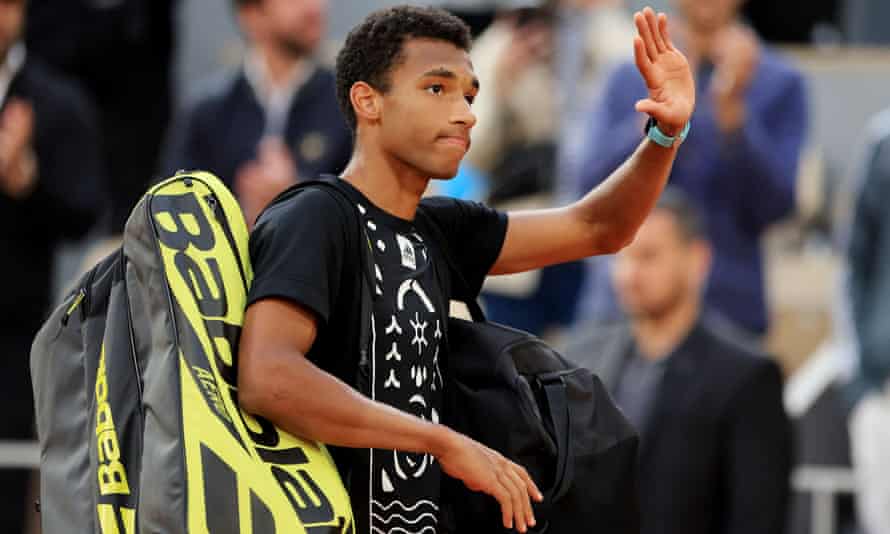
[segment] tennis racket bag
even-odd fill
[[[151,188],[137,205],[127,223],[122,247],[89,271],[39,331],[32,348],[31,363],[41,460],[41,516],[43,533],[72,532],[111,534],[140,532],[234,534],[298,533],[343,534],[355,532],[348,496],[333,462],[324,445],[291,436],[265,420],[243,412],[237,404],[237,346],[252,272],[248,254],[248,233],[239,206],[225,186],[210,173],[181,173]]]

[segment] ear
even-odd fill
[[[382,99],[380,93],[366,82],[358,81],[350,89],[350,100],[358,122],[362,119],[367,122],[375,122],[379,120],[382,112]]]
[[[691,279],[690,281],[695,287],[704,288],[710,275],[713,254],[710,244],[701,239],[691,242],[689,251],[692,258],[692,265],[688,272]]]

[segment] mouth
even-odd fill
[[[437,142],[447,145],[456,147],[461,149],[465,152],[469,150],[470,144],[470,139],[466,137],[458,136],[441,136],[437,138]]]

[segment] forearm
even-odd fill
[[[637,230],[651,210],[667,182],[678,148],[666,148],[646,139],[638,147],[634,153],[603,182],[570,207],[574,216],[582,220],[594,233],[594,245],[598,250],[593,253],[613,252],[622,247],[632,240]]]
[[[241,395],[240,400],[247,410],[267,418],[281,428],[295,435],[337,446],[360,448],[376,448],[430,453],[439,457],[450,445],[453,432],[442,425],[432,423],[365,397],[344,382],[320,369],[300,355],[268,355],[261,375],[265,378],[261,384],[246,387],[247,391],[263,391],[260,395]]]

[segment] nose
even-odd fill
[[[477,121],[477,118],[470,105],[467,101],[462,101],[463,103],[458,105],[458,109],[454,113],[452,120],[452,123],[456,124],[460,124],[464,126],[469,130],[473,128]]]

